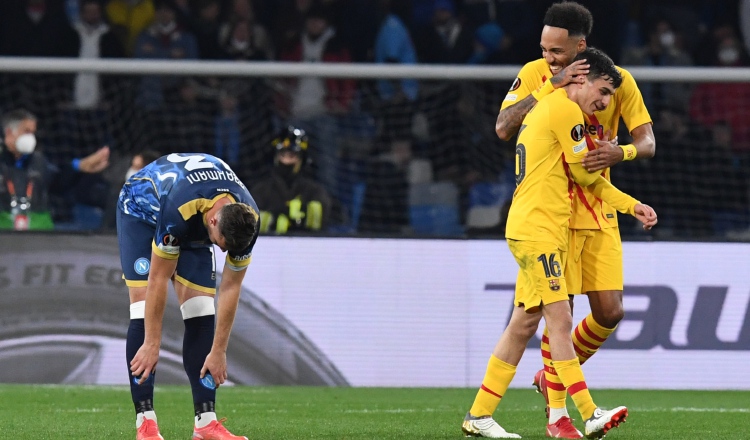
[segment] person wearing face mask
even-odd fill
[[[2,118],[3,144],[0,153],[0,229],[26,230],[31,229],[52,229],[54,226],[49,208],[50,193],[61,194],[75,184],[80,172],[85,173],[99,173],[108,166],[109,148],[103,147],[82,159],[75,159],[71,163],[58,167],[48,161],[44,155],[36,149],[37,143],[35,135],[37,128],[37,117],[23,108],[5,113]]]
[[[318,232],[323,231],[329,219],[331,207],[331,198],[321,185],[303,174],[308,146],[308,138],[305,131],[290,125],[280,133],[272,142],[275,152],[273,168],[270,175],[256,184],[251,190],[261,211],[261,232],[283,234],[290,232]]]
[[[104,21],[102,7],[98,0],[81,0],[80,5],[80,21],[74,24],[74,28],[78,34],[80,41],[79,58],[121,58],[125,56],[124,50],[119,40]],[[76,107],[82,109],[94,108],[99,104],[102,98],[102,88],[99,74],[88,72],[77,74],[74,83],[74,102]]]

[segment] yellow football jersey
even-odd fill
[[[555,243],[561,249],[567,249],[569,220],[571,216],[572,180],[568,179],[567,164],[581,162],[587,151],[583,114],[579,106],[568,98],[567,93],[564,89],[559,89],[544,98],[527,114],[519,131],[516,149],[516,187],[508,216],[506,228],[506,237],[512,239]]]
[[[592,138],[602,138],[607,131],[611,131],[613,138],[617,133],[621,116],[629,130],[652,121],[636,83],[631,74],[621,67],[617,67],[623,78],[622,84],[615,93],[606,109],[591,116],[583,115],[588,150],[597,148]],[[617,226],[617,215],[613,208],[596,197],[587,189],[574,184],[573,214],[570,223],[570,229],[599,229]],[[501,110],[523,99],[535,90],[539,89],[546,80],[553,76],[545,59],[539,59],[528,63],[522,68],[501,105]],[[604,169],[601,175],[610,181],[610,169]]]

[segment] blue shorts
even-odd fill
[[[129,287],[145,287],[147,283],[152,252],[152,244],[155,233],[155,226],[149,224],[136,217],[125,214],[117,207],[117,232],[121,264],[125,281]],[[174,280],[200,292],[215,294],[216,285],[215,260],[212,246],[208,245],[204,247],[181,248]]]

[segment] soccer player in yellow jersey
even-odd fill
[[[624,315],[622,301],[623,279],[622,250],[616,214],[612,208],[581,185],[574,185],[573,213],[570,223],[571,237],[565,274],[569,294],[587,294],[592,312],[577,325],[573,333],[573,340],[577,356],[582,364],[591,357],[614,331]],[[577,54],[584,50],[593,24],[591,13],[583,6],[573,1],[553,4],[546,12],[540,43],[542,58],[528,63],[522,68],[503,102],[497,119],[496,130],[499,137],[508,140],[518,132],[521,122],[530,109],[544,96],[571,82],[580,81],[581,77],[576,75],[588,73],[586,60],[573,61]],[[617,67],[624,80],[606,108],[585,116],[584,128],[588,152],[581,163],[588,172],[601,172],[606,179],[610,178],[610,167],[623,160],[651,158],[655,153],[655,142],[651,119],[632,75],[627,70]],[[542,337],[542,354],[545,368],[535,375],[534,383],[548,401],[549,424],[553,424],[566,415],[564,387],[550,364],[547,333]],[[632,136],[633,144],[618,145],[616,138],[611,141],[612,133],[617,133],[621,116]]]
[[[507,221],[506,234],[508,245],[520,268],[516,284],[515,307],[510,321],[493,352],[482,385],[461,427],[467,436],[498,438],[521,438],[516,434],[508,433],[491,417],[513,377],[526,346],[543,316],[549,330],[549,347],[551,363],[585,421],[586,437],[601,438],[610,429],[619,425],[628,414],[625,406],[603,411],[595,405],[587,388],[571,339],[572,317],[564,271],[568,250],[568,223],[571,217],[571,201],[575,183],[585,188],[618,210],[636,216],[648,230],[656,223],[656,214],[650,207],[619,191],[598,173],[589,173],[580,165],[587,151],[583,113],[590,115],[605,108],[622,82],[622,77],[612,61],[601,51],[589,47],[579,55],[587,60],[589,71],[582,81],[572,82],[543,98],[525,118],[521,127],[516,148],[516,188]],[[547,426],[547,436],[560,438],[559,423]],[[567,426],[577,438],[583,437],[566,416]]]

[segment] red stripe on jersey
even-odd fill
[[[544,367],[544,371],[551,373],[549,374],[557,375],[556,370],[552,367],[545,365]]]
[[[482,390],[500,399],[502,398],[502,396],[486,387],[483,383],[481,386],[481,390]]]
[[[594,333],[590,328],[588,325],[586,320],[584,319],[581,324],[581,327],[583,327],[584,331],[589,338],[601,343],[603,343],[606,339],[607,338],[602,338]]]
[[[574,184],[576,193],[579,199],[584,206],[587,210],[593,217],[596,222],[600,230],[602,228],[595,210],[590,206],[584,194],[581,186],[577,184]]]
[[[574,331],[574,333],[576,337],[579,344],[589,349],[593,350],[597,350],[599,347],[596,345],[592,344],[583,338],[579,330],[580,327],[576,327]]]
[[[550,359],[551,361],[551,355],[550,351],[545,350],[541,350],[541,352],[543,359]]]
[[[546,383],[547,388],[557,391],[562,392],[566,391],[566,390],[565,386],[561,383],[557,383],[547,380]]]
[[[542,343],[549,344],[549,339],[547,335],[545,334],[544,334],[541,340]]]
[[[571,386],[567,388],[568,393],[572,396],[577,393],[579,392],[587,389],[587,385],[586,385],[585,381],[581,381],[571,385]]]
[[[543,75],[542,78],[542,83],[544,83],[547,79],[546,75]]]
[[[604,131],[603,127],[599,122],[596,116],[592,114],[591,116],[587,115],[584,117],[588,117],[590,125],[596,126],[597,138],[602,140],[604,136]],[[597,148],[596,144],[592,140],[589,134],[585,134],[587,145],[589,151],[593,150]],[[597,197],[594,198],[598,203],[600,208],[600,214],[604,214],[601,212],[601,208],[603,208],[603,204],[601,199]],[[607,178],[606,173],[608,169],[605,168],[601,173],[603,177]],[[606,216],[602,215],[600,216],[608,223],[610,223]],[[601,132],[599,129],[601,126]]]

